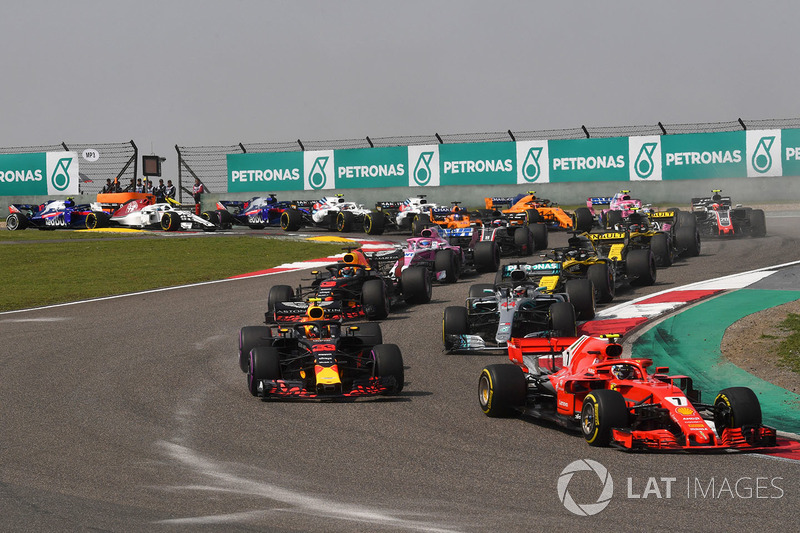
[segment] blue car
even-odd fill
[[[25,229],[29,227],[43,230],[66,229],[92,229],[107,226],[111,215],[89,204],[76,205],[73,199],[69,198],[65,200],[51,200],[39,205],[23,204],[10,204],[9,209],[10,213],[6,219],[6,226],[8,230],[12,231]]]

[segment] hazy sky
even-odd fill
[[[142,155],[154,152],[172,159],[175,144],[190,146],[276,141],[342,139],[400,135],[554,129],[588,126],[613,126],[800,117],[800,6],[797,2],[691,1],[395,1],[45,1],[4,2],[0,10],[2,118],[0,146],[24,146],[65,142],[90,143],[136,141]]]

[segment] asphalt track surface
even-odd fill
[[[491,275],[466,277],[454,286],[436,285],[431,304],[396,309],[382,325],[385,341],[400,345],[406,365],[406,386],[400,398],[351,402],[262,402],[250,396],[236,358],[238,328],[261,323],[269,285],[298,283],[303,273],[290,273],[187,287],[80,304],[0,315],[0,528],[4,531],[486,531],[561,531],[587,528],[620,531],[665,530],[797,530],[800,495],[800,463],[747,454],[634,454],[590,447],[578,435],[549,424],[519,419],[488,419],[477,406],[477,378],[483,365],[506,360],[492,355],[444,355],[441,351],[441,318],[444,305],[462,303],[472,283],[493,280]],[[615,303],[679,285],[800,259],[798,217],[770,216],[766,239],[704,240],[702,254],[659,271],[655,287],[619,292]],[[571,462],[587,458],[604,465],[615,486],[606,509],[592,517],[576,516],[565,508],[556,489],[560,474]],[[592,471],[576,473],[566,487],[576,503],[596,503],[603,484]],[[551,247],[565,242],[566,234],[552,233]]]

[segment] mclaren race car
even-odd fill
[[[400,394],[404,384],[404,368],[401,352],[396,345],[383,343],[380,325],[373,323],[345,326],[338,321],[319,320],[281,326],[248,326],[241,329],[239,337],[239,363],[241,370],[247,374],[248,389],[252,395],[262,398],[327,399],[346,399],[366,396]]]
[[[502,210],[502,214],[525,214],[528,224],[543,223],[549,228],[571,229],[573,225],[573,215],[565,211],[556,204],[550,200],[536,197],[535,191],[529,191],[525,194],[519,194],[513,197],[485,197],[486,208],[490,210]]]
[[[478,387],[479,406],[486,415],[492,417],[520,414],[547,420],[581,432],[587,443],[593,446],[613,445],[630,450],[686,451],[705,452],[731,449],[752,450],[776,445],[776,430],[762,425],[761,411],[757,396],[749,388],[735,387],[722,389],[711,404],[702,403],[700,391],[694,390],[690,376],[668,375],[668,367],[656,367],[650,375],[651,359],[622,358],[623,349],[614,336],[602,338],[583,336],[579,338],[512,338],[507,345],[511,364],[487,365],[481,372]]]

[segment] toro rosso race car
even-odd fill
[[[109,221],[109,225],[131,227],[141,229],[160,229],[166,231],[193,230],[199,229],[208,232],[217,230],[217,225],[203,217],[194,214],[191,208],[181,206],[174,200],[170,199],[165,203],[154,203],[148,198],[131,200],[127,202],[114,212]]]
[[[66,229],[92,229],[107,226],[110,216],[99,207],[87,204],[76,205],[73,199],[68,198],[66,201],[52,200],[39,205],[21,204],[13,204],[9,205],[10,214],[6,217],[6,228],[11,231],[27,229],[29,227],[43,230]]]
[[[698,229],[703,235],[718,236],[732,236],[747,235],[755,237],[762,237],[766,235],[766,224],[764,211],[760,209],[753,209],[749,207],[743,207],[739,204],[733,208],[730,196],[720,196],[721,189],[714,189],[712,197],[692,198],[692,214],[696,217]]]
[[[289,209],[298,209],[297,201],[278,201],[275,194],[270,194],[265,197],[254,197],[247,201],[221,200],[217,203],[217,210],[202,213],[203,217],[224,227],[234,224],[247,226],[253,229],[262,229],[268,227],[280,227],[282,214]]]
[[[380,326],[374,323],[346,327],[337,321],[318,320],[282,326],[248,326],[241,329],[239,337],[239,363],[241,370],[247,374],[247,385],[251,394],[260,398],[325,399],[346,399],[366,396],[400,394],[404,384],[404,368],[401,352],[395,344],[383,344]]]
[[[580,430],[588,444],[595,446],[614,445],[628,450],[693,451],[705,452],[728,449],[750,450],[776,445],[776,430],[762,425],[761,411],[757,396],[749,388],[735,387],[722,390],[711,404],[701,403],[701,393],[693,388],[691,377],[669,374],[667,367],[656,367],[653,375],[647,372],[653,360],[622,358],[623,349],[614,336],[599,338],[584,336],[577,338],[535,338],[511,339],[508,344],[509,357],[513,364],[495,364],[487,366],[481,372],[478,389],[479,405],[486,416],[497,417],[516,413],[552,421],[565,427]]]

